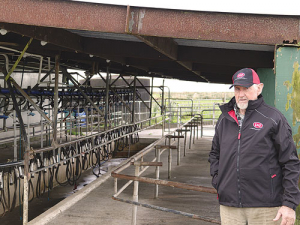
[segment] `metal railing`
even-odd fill
[[[168,177],[170,178],[172,167],[171,163],[172,161],[172,156],[171,149],[177,149],[177,164],[180,164],[180,146],[179,139],[182,137],[180,131],[187,130],[186,128],[190,128],[190,148],[191,148],[192,139],[194,140],[195,136],[195,131],[199,120],[201,117],[193,117],[174,132],[169,133],[147,147],[134,156],[125,164],[114,170],[111,174],[114,179],[114,191],[115,193],[112,197],[112,199],[123,202],[128,203],[133,205],[132,216],[132,225],[136,225],[137,210],[137,206],[140,206],[161,211],[174,213],[195,219],[201,220],[218,224],[221,222],[215,219],[176,210],[138,202],[139,182],[142,182],[151,184],[155,184],[155,194],[154,198],[158,198],[158,185],[173,187],[184,189],[215,194],[217,193],[214,188],[198,186],[182,183],[164,180],[159,179],[159,167],[163,165],[160,161],[161,155],[168,149]],[[126,200],[118,197],[128,186],[134,182],[133,193],[133,200]],[[156,167],[155,174],[155,179],[141,176],[150,166]],[[131,165],[135,165],[135,173],[133,177],[125,174],[119,174]],[[144,162],[144,158],[146,155],[155,150],[155,155],[154,159],[148,162]],[[118,189],[118,179],[124,179],[129,181]],[[171,138],[178,138],[177,146],[171,145]],[[164,141],[167,142],[167,138],[169,141],[169,145],[157,145]],[[186,147],[187,134],[184,137],[184,147]],[[178,131],[178,135],[171,135]],[[192,138],[193,133],[194,133],[194,138]]]

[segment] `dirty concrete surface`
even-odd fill
[[[83,199],[78,202],[52,220],[48,225],[55,225],[59,223],[66,224],[81,224],[124,225],[131,224],[132,212],[132,205],[112,200],[111,196],[114,194],[114,182],[113,178],[109,178],[106,182],[91,192]],[[139,183],[139,202],[150,204],[208,217],[220,220],[219,215],[219,208],[216,194],[203,193],[168,187],[159,186],[159,198],[154,200],[154,184]],[[204,138],[196,140],[191,149],[187,149],[186,157],[183,157],[183,151],[180,166],[176,166],[176,152],[173,153],[172,176],[170,180],[180,182],[196,185],[211,187],[211,179],[209,173],[208,155],[211,147],[211,138]],[[141,207],[138,207],[137,220],[137,224],[141,225],[164,224],[180,225],[185,224],[196,225],[211,225],[212,223],[207,222],[169,213]],[[162,156],[163,168],[161,168],[160,179],[167,179],[167,151]],[[130,185],[119,197],[125,199],[132,200],[133,185]],[[155,174],[154,168],[149,168],[142,176],[154,178]],[[133,175],[133,166],[125,170],[121,174]],[[143,161],[149,161],[155,157],[152,153],[145,157]],[[118,187],[120,188],[125,182],[119,180]]]
[[[63,203],[63,201],[73,197],[75,193],[83,191],[88,183],[97,181],[96,177],[92,175],[90,171],[86,171],[87,175],[83,176],[76,190],[72,186],[62,187],[57,187],[49,193],[45,193],[41,198],[33,200],[29,205],[29,218],[30,224],[46,224],[53,225],[58,223],[69,224],[102,224],[104,225],[131,224],[132,212],[132,205],[116,201],[111,198],[114,193],[114,183],[113,178],[110,178],[104,183],[90,192],[89,194],[66,210],[62,212],[48,223],[44,223],[43,218],[50,210],[60,206],[56,203]],[[159,186],[159,198],[154,200],[154,184],[139,183],[139,202],[168,208],[212,218],[219,220],[219,207],[216,195],[168,187]],[[211,179],[209,175],[209,164],[207,160],[211,145],[211,134],[209,130],[204,134],[210,135],[203,138],[196,139],[191,149],[187,149],[186,157],[183,157],[183,140],[181,143],[181,165],[177,166],[176,150],[173,150],[172,171],[172,176],[170,180],[180,182],[196,185],[211,187]],[[147,225],[158,224],[189,224],[208,225],[213,223],[206,222],[174,214],[141,207],[138,207],[137,220],[137,224]],[[17,224],[22,224],[20,210],[19,206],[11,212],[8,212],[4,217],[0,218],[0,225]],[[162,155],[163,166],[160,170],[160,179],[167,180],[167,150]],[[161,130],[156,131],[145,131],[140,137],[156,139],[161,136]],[[130,185],[119,197],[125,199],[132,200],[133,185]],[[155,174],[154,168],[149,168],[142,176],[154,178]],[[134,166],[122,172],[123,174],[134,175]],[[154,152],[153,152],[143,159],[148,162],[154,158]],[[118,179],[118,189],[126,182]],[[109,165],[114,166],[118,164],[113,162]],[[103,168],[104,172],[109,168]]]

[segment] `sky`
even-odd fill
[[[159,8],[176,9],[187,10],[220,12],[243,13],[260,14],[283,15],[300,15],[300,0],[290,0],[286,2],[270,0],[253,0],[249,1],[235,0],[180,0],[131,0],[72,0],[74,1],[98,3],[120,5],[124,5]],[[232,89],[229,89],[230,85],[219,84],[201,83],[165,79],[165,85],[171,89],[171,92],[187,92],[185,91],[194,92],[232,92]],[[162,79],[155,78],[154,85],[158,86],[162,84]]]

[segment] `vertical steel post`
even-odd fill
[[[161,88],[162,92],[162,101],[161,110],[162,120],[163,118],[162,125],[162,136],[164,136],[165,126],[165,113],[164,106],[165,108],[164,103],[164,81],[165,81],[163,78],[162,90]]]
[[[59,75],[60,65],[59,63],[60,59],[60,55],[56,55],[55,58],[55,79],[54,96],[54,105],[53,122],[53,143],[57,143],[57,128],[58,110],[58,87]]]
[[[22,132],[22,137],[24,141],[26,148],[25,146],[24,163],[24,190],[23,194],[24,198],[23,203],[23,224],[27,224],[28,222],[28,179],[30,179],[30,176],[28,175],[29,169],[29,152],[30,148],[28,142],[28,140],[25,128],[21,114],[21,111],[19,110],[14,91],[11,84],[11,80],[9,79],[8,78],[7,82],[10,92],[13,101],[14,109],[15,109],[18,116],[19,121],[20,125],[20,132]]]
[[[169,136],[168,140],[169,138],[169,142],[168,145],[169,143],[168,154],[168,179],[171,179],[172,162],[172,151],[170,146],[171,144],[171,139]]]
[[[85,109],[86,113],[86,136],[88,136],[88,114],[89,116],[88,112],[88,108],[86,105]]]
[[[30,120],[29,109],[27,112],[27,126],[28,140],[28,144],[30,148]]]
[[[132,114],[131,123],[134,123],[135,121],[135,111],[136,105],[135,107],[136,99],[136,76],[134,76],[134,80],[133,83],[134,81],[133,93],[133,97],[132,110]]]
[[[118,191],[118,184],[117,186],[118,180],[117,178],[114,178],[114,191],[116,195]]]
[[[133,201],[138,202],[138,193],[139,181],[134,181],[133,199]],[[132,212],[132,225],[136,225],[137,213],[137,205],[133,205]],[[139,176],[139,166],[135,166],[135,176]]]
[[[190,128],[190,138],[189,145],[189,149],[191,149],[192,139],[193,129],[192,122],[189,124],[191,125]]]
[[[215,125],[215,115],[216,105],[217,104],[213,103],[213,128]]]
[[[16,119],[16,110],[13,110],[13,118],[14,134],[14,161],[17,161],[18,160],[17,153],[17,136],[16,131],[17,133],[17,128],[16,124],[17,126]],[[5,83],[6,85],[6,82]]]
[[[150,96],[150,111],[149,118],[153,117],[152,116],[152,103],[153,89],[154,77],[152,77],[151,85]],[[151,118],[149,121],[149,125],[151,125]]]
[[[180,124],[181,126],[181,122],[182,112],[182,107],[180,107]]]
[[[160,162],[160,150],[159,148],[155,148],[156,154],[156,161],[159,162]],[[155,198],[158,198],[158,184],[155,184]],[[156,176],[157,181],[159,178],[159,166],[156,166],[156,172],[155,170]]]
[[[28,166],[29,160],[29,147],[28,144],[24,155],[24,182],[23,189],[24,187],[23,200],[23,225],[26,225],[28,222],[28,197],[29,187],[28,182],[30,178],[29,169],[29,164]]]
[[[106,83],[106,89],[105,104],[105,130],[109,129],[108,128],[108,120],[109,114],[108,116],[109,112],[109,95],[110,79],[109,66],[107,66],[107,70]]]
[[[177,148],[177,165],[180,165],[180,139],[178,136]],[[181,132],[179,132],[178,130],[178,135],[179,137]]]
[[[185,126],[185,130],[184,141],[184,156],[186,156],[186,147],[187,133],[187,129]]]
[[[193,144],[195,144],[195,140],[196,132],[197,121],[194,119],[192,121],[194,126],[193,135]]]

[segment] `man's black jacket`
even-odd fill
[[[211,151],[209,157],[211,173],[213,177],[212,184],[217,189],[219,197],[219,201],[221,205],[237,207],[272,207],[285,205],[291,208],[295,209],[299,203],[300,199],[300,194],[298,186],[299,171],[300,169],[298,156],[292,136],[291,129],[285,117],[275,108],[268,106],[260,95],[257,100],[249,101],[244,120],[240,131],[234,110],[235,98],[232,98],[229,103],[220,106],[222,113],[216,125]]]

